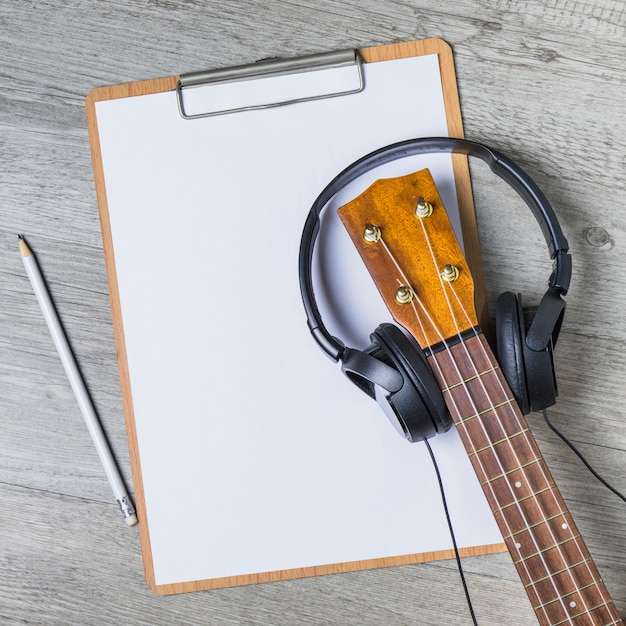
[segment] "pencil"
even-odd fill
[[[124,519],[129,526],[138,523],[133,505],[129,497],[105,436],[73,354],[35,257],[23,237],[18,236],[23,263],[71,386],[88,430]]]

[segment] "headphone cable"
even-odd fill
[[[616,489],[609,484],[604,478],[599,475],[576,447],[572,444],[570,440],[561,433],[552,423],[549,419],[545,407],[542,411],[544,420],[549,428],[572,450],[594,477],[618,497],[626,503],[626,497]]]
[[[447,504],[443,483],[435,456],[429,443],[425,438],[424,442],[429,453],[434,467],[442,499],[443,506],[453,546],[455,556],[459,573],[465,594],[469,610],[474,626],[478,626],[472,603],[469,591],[463,570],[460,556],[456,541],[454,532]]]

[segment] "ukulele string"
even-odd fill
[[[569,541],[573,540],[581,558],[577,564],[583,564],[592,580],[591,586],[595,586],[602,599],[602,604],[589,607],[584,597],[578,592],[578,597],[583,603],[584,611],[592,622],[591,611],[603,605],[611,612],[607,599],[601,592],[598,581],[592,571],[589,559],[585,555],[579,542],[580,534],[575,535],[570,523],[564,521],[562,528],[569,531],[570,537]],[[438,274],[440,284],[446,298],[448,308],[457,330],[457,334],[461,340],[459,325],[446,291],[446,283],[454,295],[460,308],[470,325],[485,357],[489,360],[488,354],[471,321],[468,313],[463,305],[453,284],[443,281],[442,275]],[[574,579],[572,571],[567,562],[561,548],[562,542],[557,542],[551,527],[547,525],[554,546],[567,569],[567,573],[576,590],[579,591],[579,586]],[[546,468],[538,461],[538,466],[555,505],[565,520],[565,513],[562,509],[554,491],[555,486],[554,482],[550,483],[546,474]],[[515,408],[507,394],[501,380],[496,373],[496,378],[503,394],[506,398],[509,407],[519,427],[522,426],[519,412]],[[464,342],[461,341],[467,356],[473,367],[485,395],[494,407],[482,379],[478,374],[477,367]],[[420,221],[424,236],[430,252],[434,267],[437,271],[437,264],[434,253],[422,219]],[[525,433],[529,432],[529,428],[520,428],[520,434],[523,434],[523,440],[528,446],[531,452],[533,452],[530,440]],[[531,495],[544,519],[547,519],[540,501],[533,491]],[[504,436],[507,436],[502,422],[498,413],[494,411],[495,416]],[[517,462],[521,470],[521,466],[516,450],[511,446]],[[521,559],[521,546],[515,544]],[[546,569],[552,583],[552,574]],[[570,601],[570,607],[574,608],[576,604]],[[564,609],[563,600],[558,596]],[[544,460],[541,456],[537,460]],[[576,616],[584,614],[580,613]]]
[[[460,381],[467,397],[470,401],[474,414],[468,417],[478,418],[478,422],[488,443],[489,448],[499,467],[501,476],[505,478],[504,482],[507,486],[512,497],[513,502],[511,504],[516,506],[523,520],[536,551],[533,556],[538,556],[543,566],[560,603],[564,613],[567,617],[568,621],[572,622],[572,617],[570,617],[561,594],[556,586],[555,581],[550,573],[547,563],[534,535],[530,530],[531,527],[525,514],[521,506],[520,502],[508,478],[509,474],[505,471],[500,458],[490,437],[486,430],[484,421],[480,418],[480,414],[466,384],[465,380],[456,369],[459,376]],[[504,438],[508,437],[506,431],[492,399],[486,388],[483,380],[479,372],[473,357],[463,340],[457,317],[454,311],[446,289],[446,285],[452,285],[443,280],[430,239],[423,220],[419,220],[425,241],[427,245],[433,265],[441,287],[441,291],[445,298],[450,316],[454,323],[456,330],[457,336],[468,360],[473,370],[475,377],[481,387],[484,394],[490,406],[490,411],[495,416],[495,420],[502,431]],[[556,539],[550,526],[548,524],[548,529],[554,545],[564,564],[567,564],[560,546]],[[540,502],[532,488],[530,496],[533,500],[542,514],[543,519],[547,519]],[[510,446],[517,464],[517,469],[522,470],[523,468],[517,453],[514,448]],[[445,348],[448,353],[451,362],[455,362],[452,352],[447,344],[444,344]],[[483,347],[474,325],[470,322],[470,326],[473,330],[475,337],[478,338],[478,343]],[[571,571],[568,567],[567,574],[576,588],[577,586]],[[529,575],[532,586],[536,588],[535,577]],[[585,606],[585,611],[591,619],[590,612],[583,598],[583,603]],[[555,500],[560,515],[565,516],[559,504]],[[508,405],[512,409],[511,399],[505,394]],[[528,573],[525,559],[521,557],[521,562],[524,563],[524,567]],[[458,415],[465,427],[464,418],[459,412]],[[518,547],[519,542],[515,542],[515,546],[519,553],[520,546]],[[541,608],[545,612],[545,607],[542,602]],[[472,448],[476,451],[474,444],[472,442]],[[468,318],[466,311],[461,307]],[[477,453],[474,458],[479,458]],[[485,477],[489,480],[486,472]],[[451,391],[448,395],[452,396]],[[491,359],[487,359],[489,363]]]
[[[507,439],[508,435],[500,416],[496,409],[503,405],[498,404],[497,408],[494,403],[493,399],[487,390],[482,375],[479,371],[473,356],[470,352],[465,342],[462,338],[461,331],[457,317],[447,292],[446,285],[450,286],[458,301],[458,296],[452,284],[444,281],[439,269],[433,248],[423,220],[419,220],[422,228],[423,234],[433,263],[433,267],[437,273],[439,280],[441,291],[445,298],[450,316],[454,323],[457,335],[465,355],[473,370],[473,380],[476,380],[480,386],[485,397],[489,404],[489,410],[495,417],[495,421],[498,425],[503,435],[502,439]],[[517,508],[529,532],[530,525],[525,513],[522,509],[520,500],[517,496],[509,479],[510,473],[506,473],[500,458],[496,452],[492,439],[487,432],[485,424],[470,392],[465,380],[460,374],[457,368],[457,373],[463,389],[471,404],[474,413],[468,417],[479,418],[478,423],[488,443],[489,448],[498,465],[500,472],[500,476],[504,477],[504,483],[508,487],[512,502]],[[570,617],[561,594],[558,589],[542,552],[533,533],[528,533],[535,550],[534,556],[538,556],[548,577],[564,613],[571,623],[572,618]],[[478,333],[463,306],[461,304],[461,310],[464,312],[475,337],[480,345],[486,358],[487,362],[491,364],[491,359],[489,359]],[[524,567],[533,587],[536,587],[535,577],[531,576],[526,565],[526,561],[521,554],[521,545],[519,541],[515,541],[513,546],[517,549],[520,560]],[[564,564],[567,565],[564,555],[559,544],[553,534],[552,529],[548,527],[553,544],[557,549],[559,555]],[[542,515],[543,519],[547,519],[542,506],[533,489],[531,488],[530,498],[532,498]],[[512,469],[518,469],[523,471],[523,466],[515,449],[510,445],[517,467]],[[445,346],[451,361],[455,363],[455,358],[447,345]],[[464,419],[468,419],[456,411],[465,428],[465,432],[468,433]],[[513,536],[509,525],[504,516],[500,517],[505,520],[509,533],[511,541],[513,542]],[[512,409],[511,400],[503,389],[503,394],[510,408]],[[516,429],[526,438],[527,429],[521,428]],[[568,574],[572,582],[577,589],[577,586],[570,570],[568,569]],[[559,514],[564,515],[559,504],[555,500]],[[472,441],[472,447],[475,453],[475,459],[479,456]],[[492,479],[482,469],[489,484]],[[543,603],[541,603],[541,609],[546,614],[546,609]],[[493,371],[499,381],[498,375],[492,367]],[[585,611],[589,614],[589,609],[585,606]],[[452,391],[448,391],[451,398],[452,396]],[[546,484],[550,487],[550,483],[546,480]],[[434,357],[433,361],[438,361]],[[537,597],[540,597],[537,591]],[[498,502],[498,498],[494,499]],[[497,508],[501,511],[501,507]],[[535,455],[531,448],[534,457]]]
[[[458,570],[469,611],[474,626],[478,626],[469,590],[464,572],[452,522],[447,503],[443,482],[434,453],[427,439],[423,439],[432,462],[439,487],[443,508],[447,523],[451,539]],[[388,255],[403,278],[406,279],[402,270],[391,253],[385,242],[382,238],[380,240]],[[425,332],[424,326],[421,318],[419,315],[414,302],[410,302],[423,336]],[[429,346],[429,352],[433,355],[432,349]],[[439,374],[443,377],[441,370]],[[431,318],[430,323],[434,324]],[[399,279],[398,284],[402,284]]]
[[[415,305],[416,300],[419,305],[424,316],[428,321],[444,347],[451,354],[450,349],[446,340],[419,297],[413,289],[415,296],[411,303],[416,319],[424,335],[424,327],[422,319]],[[399,284],[411,285],[405,274],[388,247],[382,235],[380,240],[391,261],[395,266],[402,280],[398,279]],[[436,367],[440,378],[448,388],[449,386],[440,364],[434,356],[433,349],[429,346],[428,350],[433,358],[432,362]],[[467,440],[471,446],[474,456],[485,477],[489,476],[487,472],[473,442],[468,436]],[[450,360],[459,380],[466,387],[459,369],[455,360],[451,356]],[[453,394],[449,393],[448,397],[456,413],[461,417],[459,408]],[[506,517],[502,517],[503,522],[507,529],[509,535],[513,537],[513,532]],[[495,492],[491,482],[487,479],[486,484],[490,490],[492,498],[497,501]],[[520,513],[525,523],[533,542],[534,538],[530,530],[530,526],[520,508]],[[521,562],[529,579],[533,580],[525,560]],[[474,408],[475,413],[478,413],[469,392],[466,388],[467,395]],[[461,420],[460,424],[468,435],[466,425]],[[548,620],[546,609],[542,606],[543,611]],[[538,544],[536,552],[540,552]]]
[[[446,300],[451,319],[453,320],[462,347],[486,398],[491,406],[491,411],[495,417],[496,421],[502,432],[503,438],[508,438],[509,436],[489,394],[482,378],[479,373],[478,368],[466,344],[462,339],[459,323],[446,289],[447,284],[455,296],[476,337],[482,349],[484,355],[488,357],[486,350],[480,339],[476,330],[471,322],[468,314],[462,304],[452,283],[443,280],[427,230],[423,220],[419,220],[423,235],[427,245],[433,265],[433,268],[437,274],[442,292]],[[534,535],[530,533],[531,537],[536,549],[536,556],[538,554],[553,587],[557,594],[558,599],[568,620],[572,621],[561,594],[557,588],[556,583],[544,558],[543,552],[540,550]],[[495,448],[491,440],[486,431],[484,421],[480,419],[473,399],[470,394],[467,386],[462,378],[459,379],[463,382],[463,388],[467,396],[470,400],[475,412],[475,417],[479,418],[479,423],[489,443],[489,447],[497,461],[503,477],[509,476],[505,472],[499,457],[496,453]],[[547,527],[554,546],[567,569],[567,574],[577,591],[579,586],[576,582],[561,547],[561,542],[557,541],[551,526],[547,523]],[[555,504],[560,515],[565,519],[565,514],[553,491],[554,483],[550,484],[540,461],[542,457],[537,457],[538,465]],[[506,401],[506,405],[511,411],[519,427],[522,427],[519,417],[513,406],[512,402],[505,390],[500,378],[495,374]],[[522,514],[527,525],[526,517],[523,513],[520,505],[520,501],[517,497],[508,479],[506,477],[504,483],[509,487],[509,490],[518,509]],[[541,513],[544,520],[547,519],[544,509],[537,495],[531,487],[531,492],[530,496]],[[582,551],[579,543],[575,541],[576,546],[591,577],[597,587],[598,584],[591,571],[589,563]],[[526,434],[529,430],[526,428],[518,428],[531,452],[534,455],[530,442]],[[584,606],[584,611],[592,622],[591,609],[587,605],[585,598],[578,594]],[[510,448],[513,454],[518,467],[516,469],[523,469],[517,452],[511,444]],[[576,538],[570,524],[564,521],[563,530],[568,529],[572,540]],[[524,558],[521,554],[521,547],[520,542],[515,542],[515,546],[522,561],[525,562]],[[453,359],[452,352],[448,348],[448,353],[452,361]],[[574,608],[571,603],[569,608]],[[489,357],[486,361],[490,362]]]
[[[597,587],[599,592],[598,582],[592,572],[589,561],[585,556],[579,543],[577,540],[581,538],[579,534],[575,534],[569,522],[566,527],[570,534],[570,539],[573,540],[587,570],[593,581],[593,585]],[[471,323],[470,317],[459,296],[453,284],[448,284],[460,308],[465,316],[467,321]],[[521,428],[520,415],[516,409],[517,407],[512,401],[507,399],[507,403],[516,421],[517,425]],[[542,476],[547,485],[550,484],[544,467],[542,463],[537,463]],[[559,546],[556,542],[556,537],[552,534],[552,530],[548,525],[553,541],[558,549],[559,554],[565,565],[567,564]],[[550,487],[550,494],[552,495],[554,503],[555,503],[564,516],[559,503],[553,490]],[[496,376],[501,391],[506,397],[507,393],[501,379],[497,376]],[[487,359],[489,357],[483,343],[479,341],[480,346],[483,354]],[[529,449],[533,452],[531,444],[525,433],[522,440],[528,445]],[[605,485],[607,483],[592,470],[590,471]],[[607,600],[603,598],[603,602],[609,609]],[[582,457],[581,459],[587,467],[591,467],[585,461]],[[543,510],[538,501],[537,503],[543,515]],[[522,557],[520,548],[517,548],[521,559]],[[573,582],[571,570],[567,569]],[[486,388],[482,385],[484,393],[487,394]],[[571,448],[581,457],[581,455],[570,445]],[[544,409],[544,418],[547,419],[547,415]],[[478,333],[474,330],[475,337],[478,337]],[[554,428],[553,430],[560,436],[560,434]],[[609,485],[608,488],[615,492]],[[547,422],[548,426],[551,426],[548,420]],[[553,487],[557,486],[552,482]],[[500,421],[501,428],[503,427]],[[516,454],[516,461],[517,459],[517,452]],[[584,601],[581,595],[581,599]],[[564,439],[567,444],[568,442]],[[543,460],[542,455],[541,458]]]
[[[433,266],[439,279],[441,290],[445,298],[451,318],[454,322],[457,331],[457,335],[469,361],[490,405],[490,409],[494,414],[505,435],[505,431],[490,396],[487,392],[474,361],[461,336],[461,332],[451,303],[446,290],[444,282],[441,276],[432,246],[422,219],[420,221],[424,238],[429,250]],[[509,489],[513,501],[510,505],[515,505],[523,521],[530,538],[535,547],[535,555],[538,556],[547,574],[556,595],[569,622],[572,622],[564,602],[547,565],[543,554],[534,535],[530,530],[531,526],[509,481],[505,479],[505,483]],[[449,355],[451,362],[473,410],[471,417],[479,418],[480,414],[470,393],[466,383],[460,372],[451,350],[447,342],[422,303],[421,299],[415,298],[441,341],[444,348]],[[492,453],[499,467],[502,476],[507,476],[500,459],[481,419],[479,419],[479,424],[487,440]],[[482,470],[494,500],[498,501],[487,473],[472,441],[469,439],[474,455]],[[389,248],[384,241],[385,250],[407,284],[409,283]],[[521,558],[521,561],[530,581],[531,586],[536,587],[534,577],[530,575],[525,559]],[[551,528],[547,526],[562,560],[566,563],[560,547],[556,541]],[[454,401],[454,408],[461,421],[466,433],[468,432],[463,417]],[[511,538],[513,533],[505,516],[501,516]],[[531,493],[532,497],[543,514],[543,510],[535,494]],[[442,373],[441,369],[438,364],[439,372],[446,386],[450,387]],[[577,587],[569,568],[567,572],[573,584]],[[517,463],[520,470],[522,465],[514,451]],[[541,604],[539,608],[547,615],[545,607]],[[449,391],[449,397],[453,400],[453,394]],[[589,609],[585,606],[585,612],[589,613]],[[437,359],[433,358],[433,362],[437,363]],[[563,514],[559,505],[559,513]]]
[[[415,301],[417,301],[423,313],[447,351],[451,354],[448,344],[426,308],[419,297],[415,295],[414,301],[411,302],[412,309],[424,335],[424,326],[421,318],[415,305]],[[391,261],[392,261],[405,284],[410,286],[408,279],[394,257],[383,238],[381,236],[381,241]],[[472,440],[468,436],[468,440],[474,453],[475,458],[481,469],[485,477],[489,476],[477,451]],[[445,383],[446,387],[449,386],[440,364],[436,358],[432,358],[432,363],[436,366],[441,380]],[[459,369],[455,360],[451,356],[450,360],[456,373],[458,380],[462,381],[463,386],[466,387]],[[449,393],[449,398],[457,415],[462,416],[453,394]],[[497,501],[496,495],[491,482],[487,480],[486,483],[491,493],[493,499]],[[502,517],[503,522],[508,530],[508,534],[512,536],[513,532],[506,517]],[[522,560],[522,564],[529,579],[533,580],[525,560]],[[529,531],[530,531],[530,526],[523,513],[520,508],[520,513]],[[476,414],[477,410],[467,388],[466,393],[474,408]],[[430,356],[434,357],[434,353],[431,347],[429,347]],[[466,425],[461,421],[466,434],[468,433]],[[547,618],[548,619],[547,613],[545,608],[541,607]],[[539,546],[535,543],[538,552],[540,552]],[[533,534],[529,532],[531,537],[535,542]],[[397,283],[402,284],[399,278]]]

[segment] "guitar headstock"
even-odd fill
[[[474,302],[474,285],[470,271],[429,170],[425,169],[407,176],[378,180],[359,196],[338,210],[338,214],[352,239],[395,321],[407,329],[424,349],[478,325]]]

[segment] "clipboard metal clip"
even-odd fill
[[[365,88],[363,73],[362,61],[357,51],[351,49],[287,59],[269,59],[249,64],[220,69],[193,72],[180,75],[175,88],[179,112],[182,118],[187,120],[268,108],[359,93]],[[356,87],[351,86],[345,90],[335,90],[325,93],[288,98],[259,104],[222,108],[218,110],[191,114],[186,111],[183,93],[188,88],[216,85],[281,76],[300,73],[337,69],[354,66],[358,83]]]

